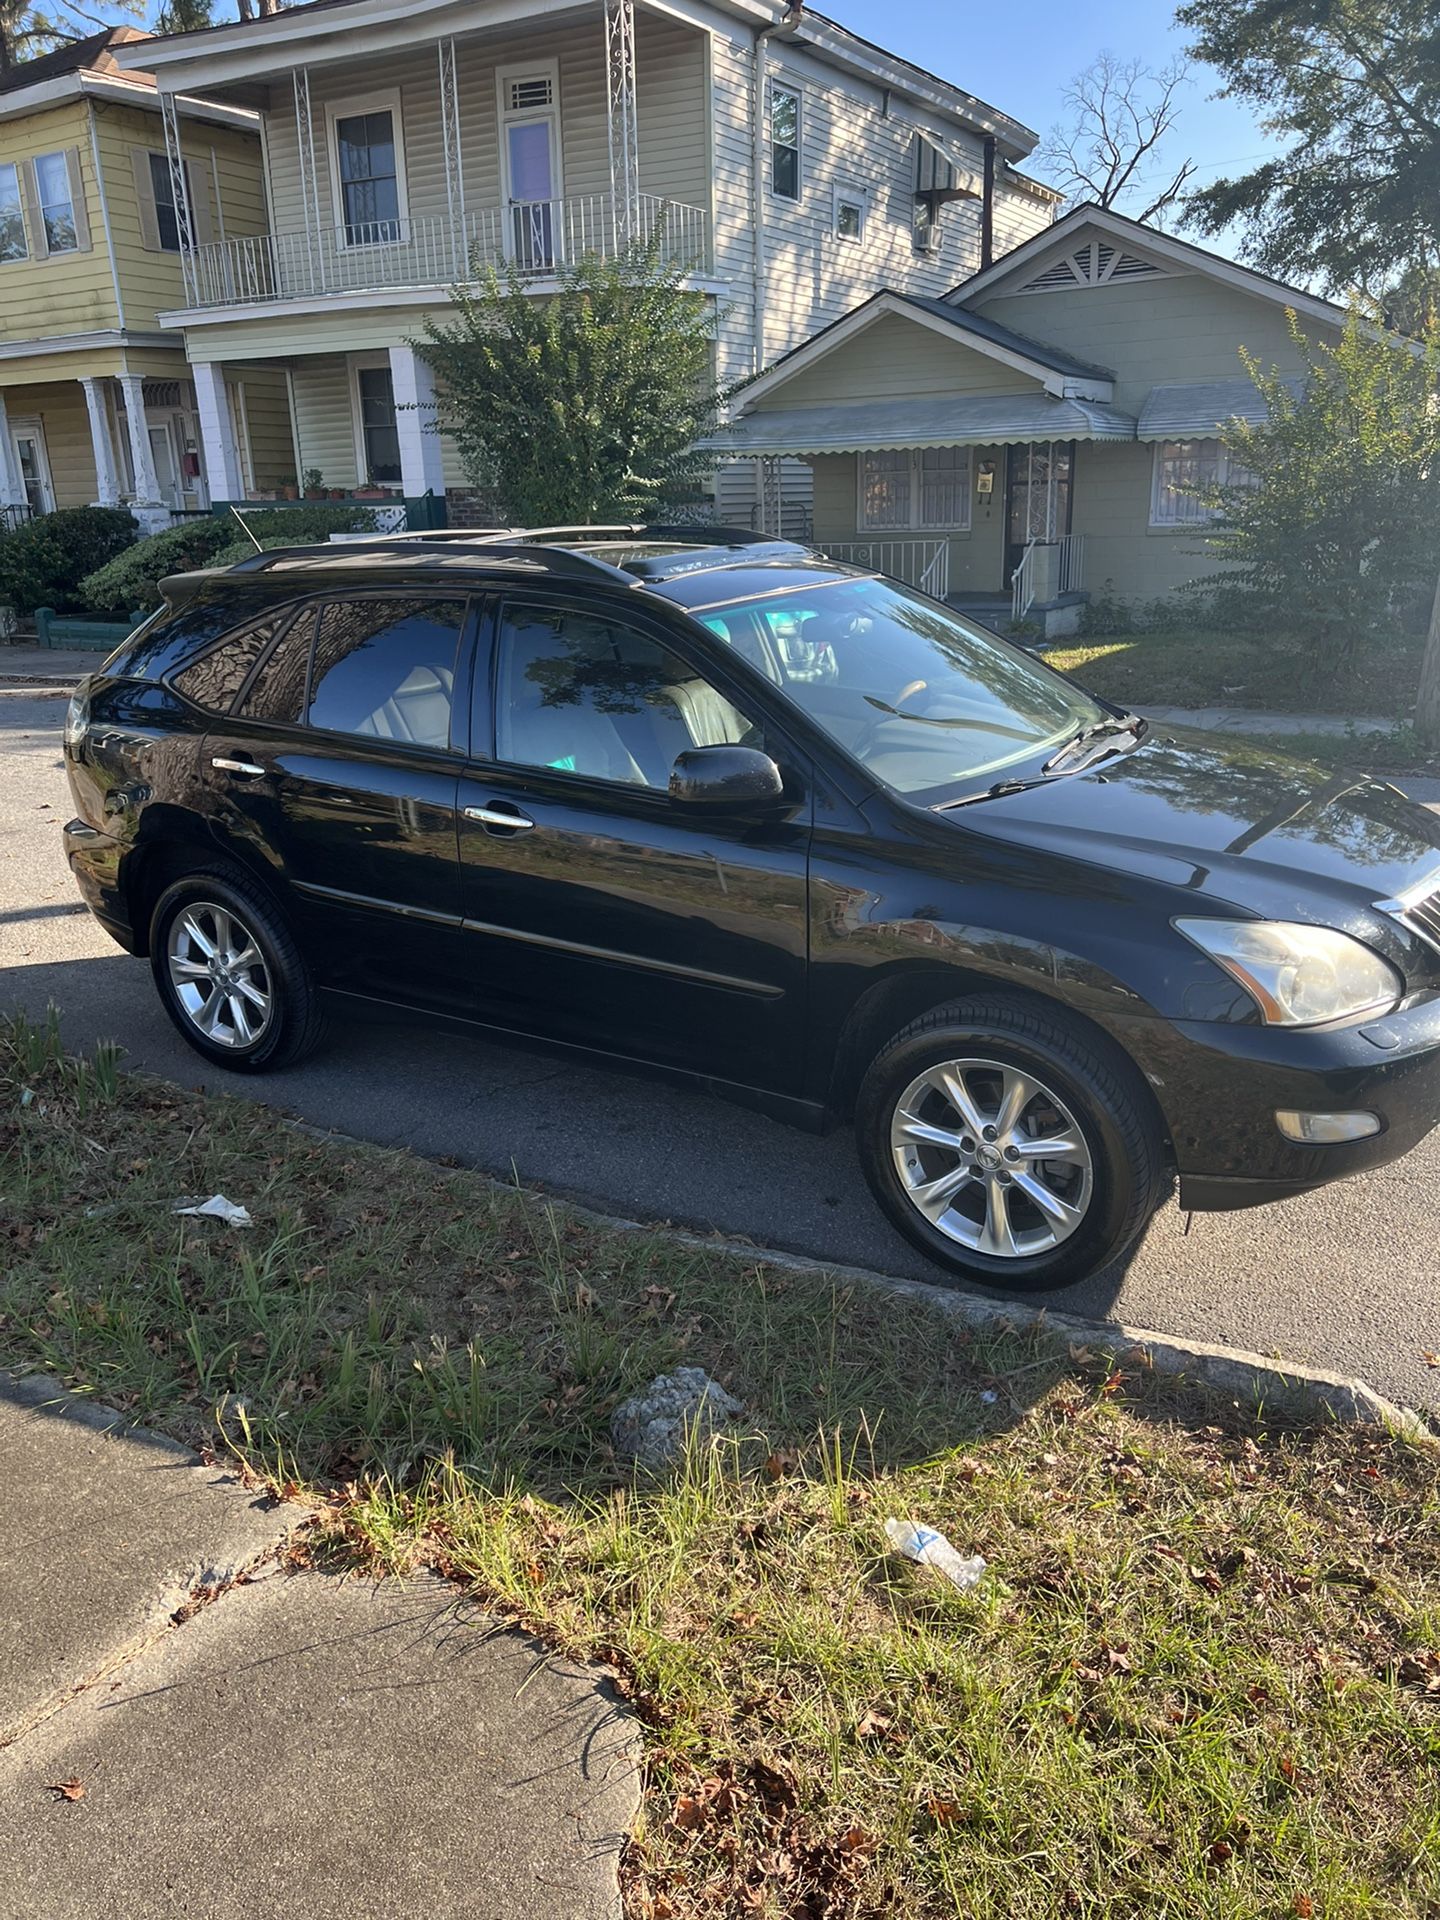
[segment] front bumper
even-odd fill
[[[85,903],[98,921],[126,952],[139,953],[140,943],[131,922],[128,898],[120,877],[121,860],[128,850],[122,843],[77,817],[65,825],[63,839],[67,860]]]
[[[1180,1178],[1180,1204],[1196,1210],[1225,1210],[1273,1202],[1388,1163],[1412,1150],[1440,1123],[1440,994],[1398,1013],[1357,1026],[1316,1030],[1145,1019],[1127,1023],[1121,1038],[1143,1070],[1164,1113]],[[1310,1111],[1368,1111],[1380,1116],[1381,1131],[1365,1140],[1316,1146],[1298,1145],[1280,1134],[1274,1114],[1283,1108]]]

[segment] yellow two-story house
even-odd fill
[[[203,412],[218,406],[250,481],[293,482],[295,465],[283,375],[273,368],[236,369],[212,390],[198,394],[180,333],[157,318],[182,301],[181,247],[264,232],[266,217],[258,120],[249,110],[180,95],[163,106],[149,73],[120,71],[116,51],[147,36],[119,26],[14,68],[0,77],[0,516],[9,523],[67,506],[126,504],[150,531],[210,505]],[[174,185],[176,165],[183,166],[191,231],[185,234]]]

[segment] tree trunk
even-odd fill
[[[1440,747],[1440,578],[1437,578],[1419,684],[1415,723],[1420,739],[1427,745]]]

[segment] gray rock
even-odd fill
[[[618,1456],[649,1469],[663,1469],[682,1459],[688,1432],[707,1440],[718,1428],[743,1416],[744,1406],[701,1369],[686,1366],[652,1380],[649,1386],[620,1405],[612,1415],[611,1434]]]

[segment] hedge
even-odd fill
[[[253,545],[232,517],[189,520],[138,542],[79,582],[86,609],[100,617],[124,617],[133,610],[148,611],[160,602],[160,581],[172,574],[198,568],[228,565],[254,551]],[[247,512],[244,520],[266,547],[324,541],[331,532],[360,531],[369,523],[370,516],[362,506],[315,507]]]
[[[138,541],[138,526],[127,509],[102,507],[78,507],[36,516],[0,538],[0,602],[23,615],[32,615],[37,607],[48,606],[61,613],[91,611],[83,586],[88,577]]]

